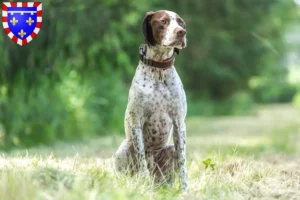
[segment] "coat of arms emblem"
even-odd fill
[[[2,22],[4,30],[11,40],[20,45],[23,46],[30,42],[36,37],[40,30],[42,23],[42,2],[2,2]]]

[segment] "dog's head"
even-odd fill
[[[184,20],[177,14],[173,12],[164,10],[161,10],[156,12],[148,12],[145,17],[142,28],[146,43],[151,46],[159,45],[169,47],[180,49],[185,48],[187,44],[186,33],[186,26]]]

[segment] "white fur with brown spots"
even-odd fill
[[[128,103],[125,116],[125,128],[126,138],[120,146],[114,156],[115,164],[116,169],[121,171],[128,170],[134,173],[138,172],[143,173],[147,176],[153,174],[157,181],[168,180],[172,182],[174,173],[178,175],[182,190],[187,191],[188,181],[186,166],[186,134],[185,119],[187,110],[186,97],[183,86],[174,66],[167,69],[161,69],[146,65],[140,61],[136,70],[129,93]],[[146,57],[159,62],[169,58],[173,55],[175,48],[180,49],[185,48],[187,43],[186,36],[186,29],[184,21],[174,12],[162,10],[164,11],[150,12],[147,13],[143,23],[143,31],[147,45],[147,50]],[[171,135],[173,135],[174,145],[168,145]]]

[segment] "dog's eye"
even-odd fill
[[[167,21],[165,20],[161,20],[161,21],[162,24],[166,24]]]

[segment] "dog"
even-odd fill
[[[125,115],[125,125],[126,139],[122,142],[114,156],[115,166],[118,171],[130,171],[134,173],[141,173],[148,177],[152,174],[156,181],[167,181],[172,183],[174,179],[174,174],[178,175],[181,190],[187,191],[188,183],[188,179],[186,165],[186,132],[185,119],[187,111],[186,95],[181,81],[174,66],[175,55],[180,53],[179,51],[187,46],[186,31],[186,25],[183,19],[177,14],[171,11],[164,10],[160,10],[155,12],[147,12],[142,25],[143,32],[146,44],[140,47],[140,60],[135,73],[129,92],[128,102]],[[174,145],[167,144],[173,134]]]

